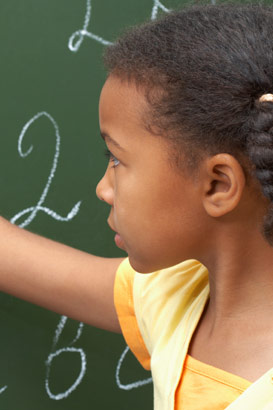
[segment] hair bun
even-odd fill
[[[269,93],[268,94],[264,94],[259,98],[259,102],[273,102],[273,94]]]

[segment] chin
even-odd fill
[[[140,258],[138,258],[128,255],[130,264],[133,269],[137,272],[140,273],[150,273],[154,271],[153,267],[149,264],[145,263],[142,259],[141,261]]]
[[[135,271],[139,273],[146,274],[154,272],[163,269],[167,268],[173,265],[170,264],[162,263],[161,264],[158,262],[153,264],[151,260],[148,261],[142,260],[141,260],[131,256],[129,256],[129,260],[130,264]]]

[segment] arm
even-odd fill
[[[113,288],[116,270],[121,262],[122,258],[107,258],[97,257],[42,237],[17,227],[0,217],[0,290],[69,317],[97,327],[116,332],[120,332],[120,328],[115,310],[113,299]]]

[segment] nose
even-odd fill
[[[107,203],[111,206],[113,205],[114,193],[113,186],[111,180],[109,167],[108,167],[104,175],[97,185],[96,190],[96,194],[99,199]]]

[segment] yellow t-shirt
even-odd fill
[[[200,362],[187,355],[188,347],[193,333],[201,316],[209,295],[208,274],[206,268],[197,261],[189,260],[173,267],[149,274],[140,274],[134,271],[127,258],[118,268],[115,284],[114,295],[116,308],[125,339],[133,352],[144,368],[151,369],[154,383],[154,410],[221,410],[227,408],[231,410],[273,410],[273,368],[253,384],[244,379]]]
[[[241,395],[252,383],[238,376],[229,373],[225,371],[206,364],[195,359],[188,355],[187,355],[185,360],[181,378],[176,390],[175,399],[175,410],[222,410],[224,409]]]

